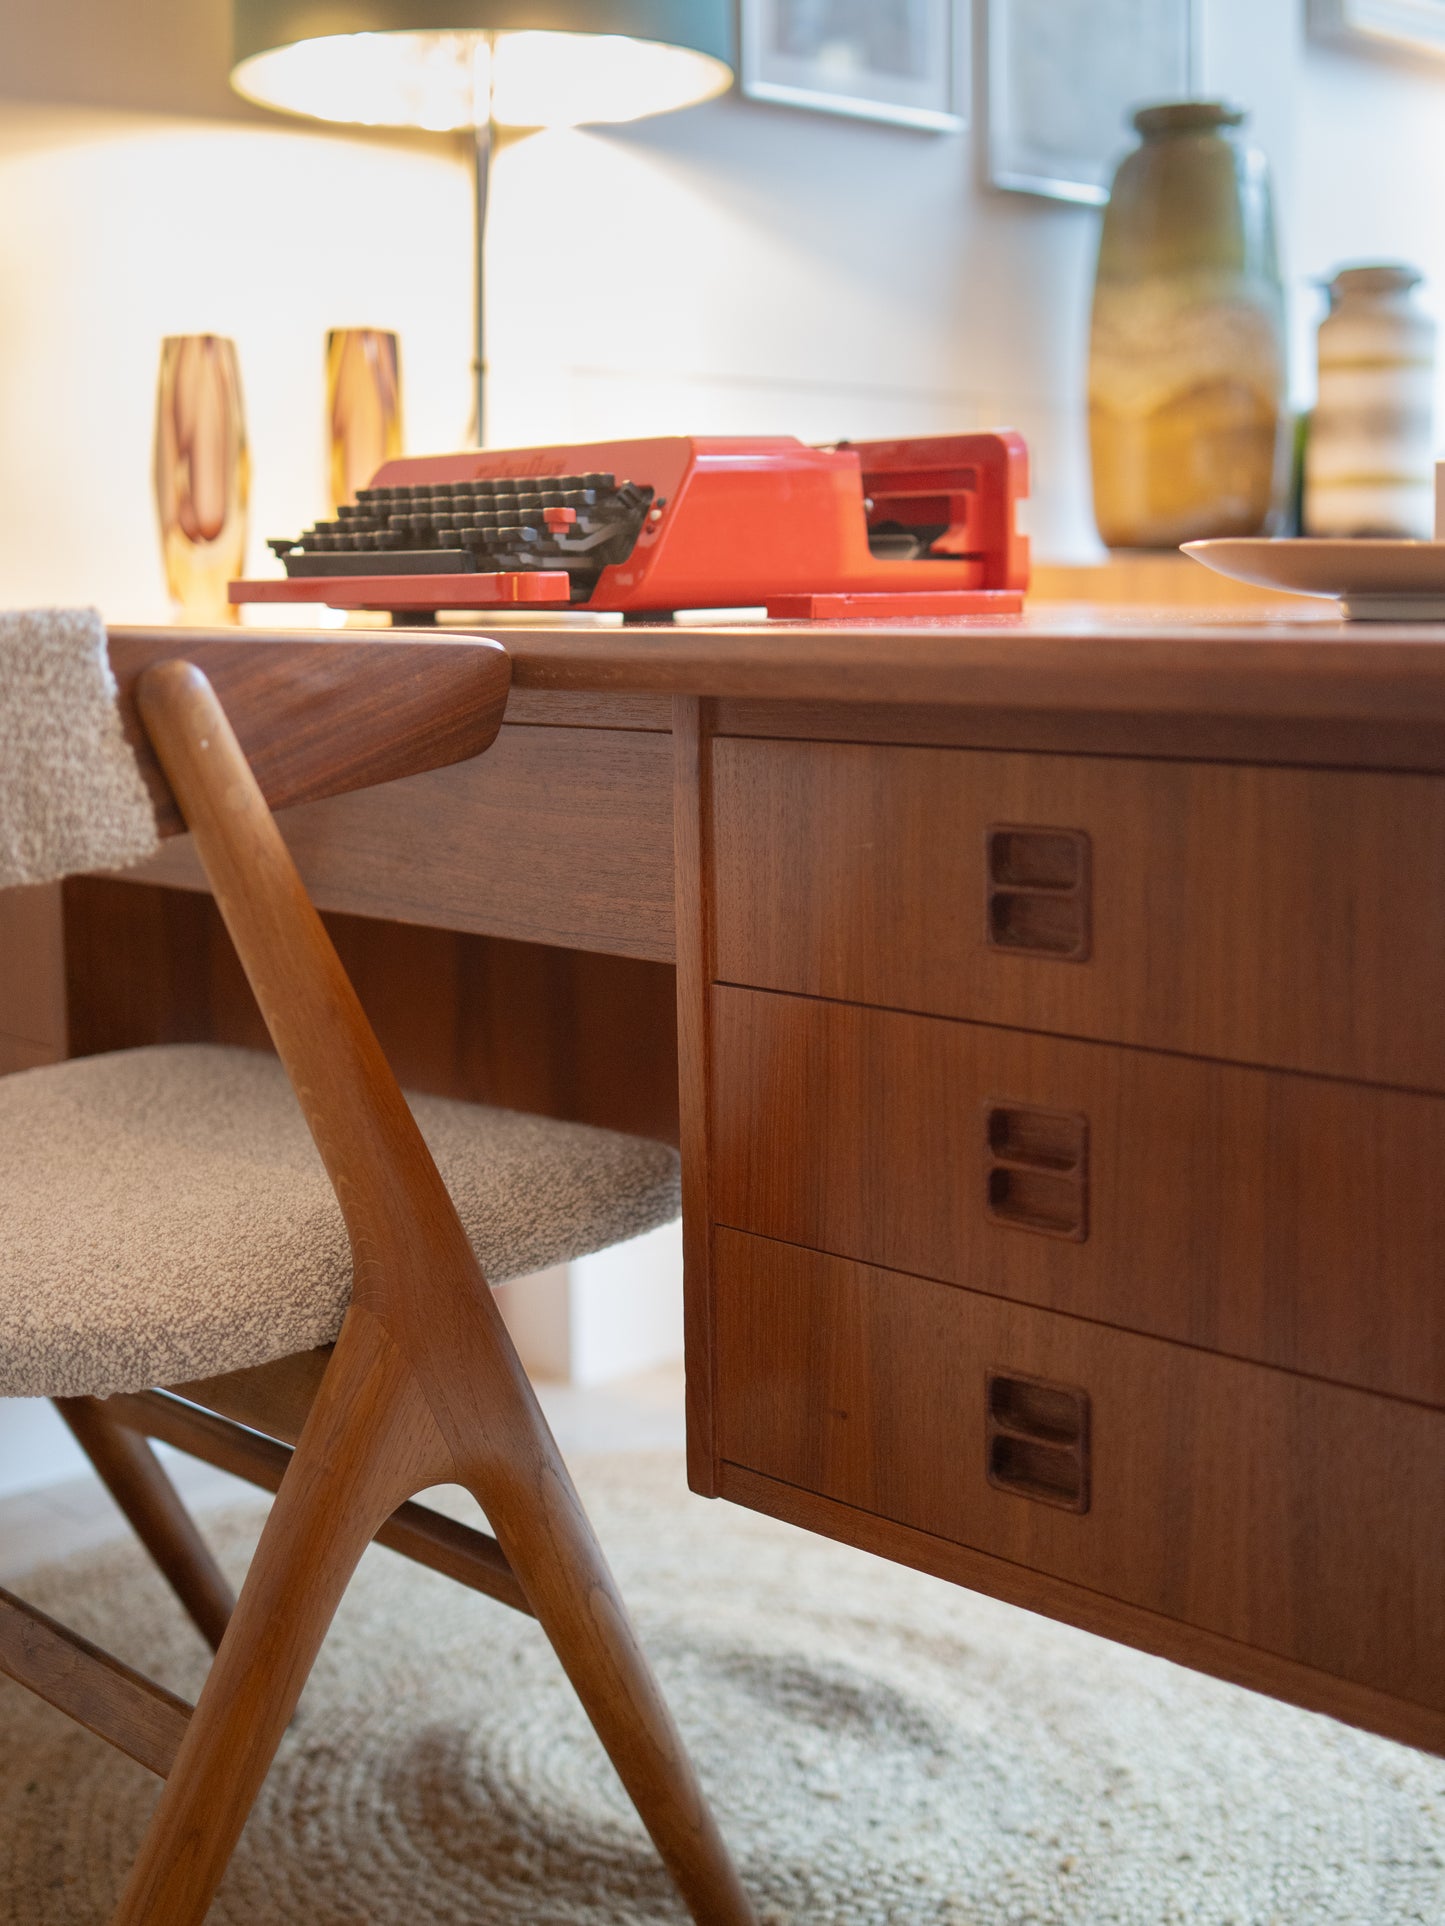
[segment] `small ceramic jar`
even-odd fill
[[[1317,536],[1384,536],[1429,538],[1433,526],[1434,388],[1435,326],[1413,297],[1422,276],[1408,265],[1380,264],[1344,268],[1328,283],[1329,309],[1318,332],[1318,395],[1306,446],[1303,515],[1305,533]]]

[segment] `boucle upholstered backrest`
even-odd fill
[[[151,855],[159,846],[155,812],[135,756],[123,732],[103,621],[94,610],[38,610],[0,614],[0,888],[54,880],[69,874],[124,867]]]

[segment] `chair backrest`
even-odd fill
[[[213,655],[189,635],[180,651],[174,636],[112,638],[123,707],[133,702],[135,723],[192,835],[220,911],[338,1198],[353,1253],[353,1302],[379,1315],[417,1325],[418,1355],[441,1338],[433,1321],[452,1291],[486,1294],[486,1284],[450,1197],[278,829],[270,804],[275,795],[294,802],[460,759],[485,747],[499,727],[510,678],[510,661],[498,645],[403,642],[389,678],[379,672],[392,644],[308,644],[319,656],[274,653],[258,666],[274,676],[277,663],[309,660],[311,686],[304,698],[292,694],[293,729],[279,736],[253,714],[255,665],[247,668],[243,642],[221,645]],[[250,755],[241,732],[252,721]]]
[[[376,784],[475,756],[494,740],[505,707],[511,667],[500,645],[484,640],[392,632],[372,637],[129,629],[107,631],[95,611],[40,610],[0,616],[0,887],[133,864],[154,852],[159,840],[186,827],[136,709],[136,685],[146,670],[179,657],[196,665],[213,685],[268,804],[274,808]]]

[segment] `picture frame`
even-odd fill
[[[1445,0],[1310,0],[1308,17],[1312,35],[1318,39],[1382,51],[1393,49],[1424,53],[1445,59]]]
[[[971,0],[740,0],[740,82],[743,93],[751,99],[937,132],[956,132],[969,125]]]
[[[1129,144],[1129,114],[1137,105],[1189,97],[1197,85],[1200,0],[987,0],[987,104],[985,141],[989,181],[997,188],[1090,205],[1105,204],[1114,166]]]

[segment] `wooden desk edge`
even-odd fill
[[[1445,624],[1367,625],[1302,621],[1179,623],[1132,609],[1113,621],[1109,610],[1030,617],[1008,624],[881,627],[667,628],[614,630],[491,629],[513,656],[515,689],[531,691],[647,692],[704,698],[984,708],[1030,711],[1401,723],[1445,727]]]
[[[1002,1601],[1433,1754],[1445,1756],[1445,1715],[1265,1651],[886,1519],[723,1461],[717,1470],[717,1495],[785,1522]]]

